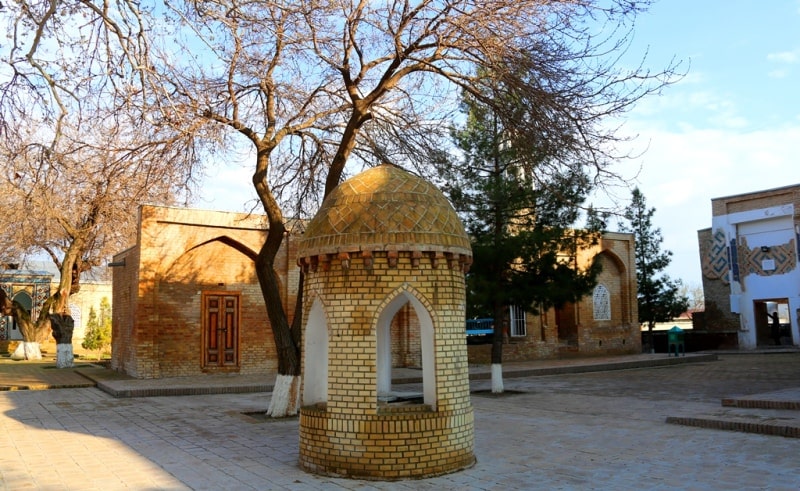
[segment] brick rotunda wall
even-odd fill
[[[466,347],[464,333],[464,255],[431,251],[376,251],[314,256],[306,259],[305,299],[309,304],[317,299],[323,303],[328,323],[328,402],[300,408],[300,464],[303,469],[319,474],[378,479],[395,479],[427,477],[456,471],[472,465],[475,461],[473,451],[474,431],[473,412],[470,400]],[[379,404],[376,384],[377,344],[376,324],[380,312],[399,295],[410,295],[421,302],[433,319],[434,335],[436,408],[423,404]]]

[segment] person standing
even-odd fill
[[[776,312],[767,314],[771,321],[771,335],[773,339],[775,345],[778,346],[781,344],[780,339],[780,324],[779,317],[777,311]]]

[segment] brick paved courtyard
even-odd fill
[[[486,393],[489,381],[472,381],[478,464],[466,471],[419,481],[375,482],[322,478],[298,470],[297,420],[270,422],[245,414],[264,410],[270,393],[153,397],[117,399],[95,388],[78,388],[0,392],[0,488],[53,490],[178,489],[239,490],[392,489],[469,489],[492,490],[537,489],[798,489],[800,485],[800,439],[665,424],[666,417],[744,411],[720,406],[720,399],[784,391],[800,388],[800,353],[760,355],[723,355],[716,361],[650,368],[506,379],[506,388],[514,393],[497,398]],[[797,411],[752,410],[748,418],[795,419]]]

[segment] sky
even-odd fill
[[[697,231],[711,226],[711,199],[800,183],[800,0],[736,1],[708,0],[661,0],[636,22],[633,50],[649,47],[648,59],[651,66],[663,65],[673,57],[688,63],[686,76],[657,96],[643,101],[629,114],[625,129],[639,135],[633,145],[645,150],[635,163],[642,167],[636,181],[649,206],[655,209],[653,224],[662,230],[663,249],[673,251],[672,262],[665,273],[689,285],[701,286]]]
[[[628,55],[638,60],[646,53],[645,64],[657,71],[673,61],[681,61],[687,75],[658,94],[642,101],[624,117],[623,133],[637,137],[627,145],[637,158],[620,163],[618,170],[642,191],[649,208],[655,208],[652,224],[660,229],[663,238],[662,249],[672,251],[672,261],[664,273],[691,287],[702,286],[697,231],[711,226],[711,199],[800,183],[800,4],[800,0],[660,0],[637,19]],[[236,211],[248,209],[246,202],[256,197],[249,182],[252,168],[232,163],[227,167],[210,171],[204,193],[195,207]]]

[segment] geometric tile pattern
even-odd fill
[[[50,284],[36,283],[33,286],[34,292],[33,299],[33,303],[34,307],[32,313],[37,316],[45,302],[49,298],[50,294]]]
[[[9,298],[13,298],[21,292],[26,292],[30,295],[32,302],[32,307],[30,312],[31,318],[37,318],[45,302],[50,296],[51,283],[52,275],[35,271],[19,270],[5,270],[0,277],[0,288],[3,288]],[[8,336],[8,327],[4,321],[0,327]],[[5,339],[2,333],[0,333],[0,339]]]
[[[742,243],[739,248],[739,254],[741,259],[742,273],[744,275],[754,274],[760,276],[769,276],[789,273],[795,269],[797,265],[797,259],[795,253],[795,239],[791,239],[788,243],[770,246],[768,251],[762,251],[760,247],[750,249],[747,245],[746,238],[743,238]],[[774,269],[763,270],[764,261],[773,261]]]
[[[305,257],[343,252],[394,250],[423,250],[456,253],[471,256],[471,249],[469,239],[457,214],[441,191],[427,181],[392,165],[381,165],[361,173],[340,184],[324,201],[319,211],[308,224],[299,244],[299,257]]]
[[[611,303],[609,291],[604,285],[600,284],[595,287],[593,294],[593,316],[594,320],[611,320]]]
[[[728,252],[725,237],[725,233],[723,229],[717,229],[712,236],[710,246],[708,250],[708,256],[702,265],[702,272],[705,277],[716,280],[721,280],[727,284],[728,282],[728,274],[730,267],[728,259]]]

